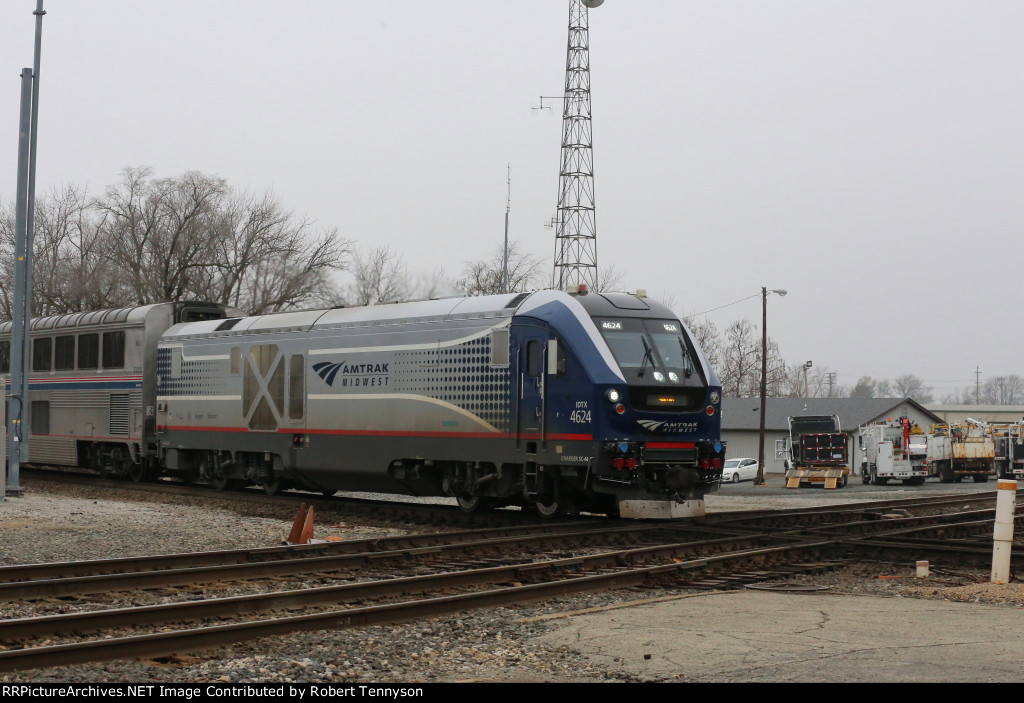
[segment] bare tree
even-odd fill
[[[895,379],[892,385],[892,391],[894,391],[897,397],[910,397],[921,403],[928,403],[933,400],[932,389],[928,386],[924,385],[923,381],[916,376],[911,374],[907,374],[899,376]]]
[[[187,299],[201,299],[230,304],[256,314],[330,300],[334,295],[327,274],[344,268],[352,245],[333,230],[314,233],[308,220],[295,218],[271,195],[234,194],[223,180],[192,171],[175,178],[156,179],[148,168],[125,168],[120,183],[109,187],[102,198],[89,198],[84,190],[69,186],[37,201],[35,219],[34,314],[43,315]],[[0,306],[10,317],[14,207],[3,206],[0,210]]]
[[[996,405],[1011,405],[1021,403],[1024,398],[1024,381],[1018,375],[1010,375],[997,377],[988,379],[980,388],[980,399],[982,403]]]
[[[876,398],[876,392],[877,382],[869,376],[860,377],[854,387],[850,390],[849,397],[854,398]]]
[[[759,394],[760,354],[760,339],[755,337],[753,325],[746,319],[734,321],[726,330],[724,343],[722,347],[719,374],[723,387],[723,393],[728,396],[739,397],[747,397]]]
[[[975,393],[974,388],[966,388],[959,389],[954,389],[948,392],[943,395],[941,403],[945,405],[974,404],[975,398]]]
[[[54,188],[48,196],[37,198],[35,205],[33,248],[33,314],[40,316],[117,306],[124,303],[126,291],[117,272],[104,254],[97,219],[91,209],[90,201],[85,191],[71,186]],[[14,212],[12,207],[0,213],[0,306],[4,315],[11,317],[9,293],[13,288]]]
[[[720,348],[721,344],[716,325],[706,317],[700,318],[692,315],[690,316],[683,316],[682,320],[686,325],[691,335],[693,343],[700,347],[712,368],[718,373],[720,362]]]
[[[201,297],[228,303],[256,315],[307,305],[325,304],[335,296],[327,274],[346,268],[352,249],[352,243],[339,237],[336,230],[326,230],[317,235],[312,232],[312,223],[285,210],[275,196],[268,192],[259,197],[247,192],[225,198],[213,242],[214,254],[212,264],[205,269],[205,285],[195,287]]]
[[[381,246],[370,250],[356,249],[350,271],[353,280],[342,292],[342,303],[346,305],[371,305],[409,299],[408,271],[402,257],[387,246]]]
[[[468,295],[488,295],[502,292],[502,279],[504,256],[504,245],[496,247],[494,256],[488,259],[467,262],[460,277],[453,284]],[[513,242],[509,245],[508,256],[508,292],[529,290],[541,284],[541,262],[538,258],[523,252],[519,242]]]
[[[598,267],[598,292],[606,292],[622,290],[622,285],[623,277],[622,273],[615,268],[614,264]]]
[[[212,265],[215,251],[211,234],[220,229],[216,211],[229,191],[225,181],[191,171],[178,178],[153,179],[150,168],[128,168],[123,171],[122,183],[107,188],[106,196],[97,200],[94,206],[103,217],[101,231],[106,241],[107,255],[129,283],[135,304],[142,305],[155,302],[180,300],[186,297],[199,270]]]

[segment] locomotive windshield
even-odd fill
[[[673,320],[628,319],[597,319],[597,324],[614,357],[628,378],[638,378],[651,383],[663,383],[671,385],[691,385],[686,382],[698,371],[694,359],[693,352],[680,323]]]

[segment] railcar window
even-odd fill
[[[52,354],[52,338],[40,338],[32,341],[32,371],[47,371],[51,370]]]
[[[59,371],[64,370],[73,370],[75,365],[75,338],[72,334],[55,337],[54,360],[54,368]]]
[[[115,332],[108,332],[103,334],[102,355],[102,368],[107,369],[119,369],[124,367],[125,363],[125,331],[117,331]]]
[[[305,387],[304,374],[304,357],[301,355],[292,355],[289,361],[289,388],[288,392],[289,396],[289,418],[294,420],[301,419],[304,414],[304,391]]]
[[[49,401],[32,401],[31,406],[31,423],[30,430],[33,435],[37,434],[48,435],[50,432],[50,416]]]
[[[10,341],[4,341],[0,343],[0,373],[10,373]]]
[[[78,369],[94,369],[98,368],[99,358],[99,336],[97,333],[81,334],[78,339],[78,351],[77,355],[78,363]]]

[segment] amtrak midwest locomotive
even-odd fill
[[[84,466],[142,481],[163,474],[208,482],[220,488],[257,484],[270,493],[286,487],[455,497],[464,511],[518,504],[549,516],[577,510],[648,519],[703,515],[705,494],[718,488],[724,451],[720,438],[720,383],[684,326],[668,308],[645,297],[625,293],[581,294],[547,291],[241,317],[236,310],[208,303],[172,303],[38,319],[32,321],[31,463]],[[0,374],[8,370],[10,322],[0,327]]]

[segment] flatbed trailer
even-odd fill
[[[786,459],[786,488],[798,488],[804,485],[821,484],[827,489],[841,488],[847,484],[849,473],[847,434],[841,430],[838,416],[793,416],[789,417],[790,433],[788,440],[783,440],[782,452]]]

